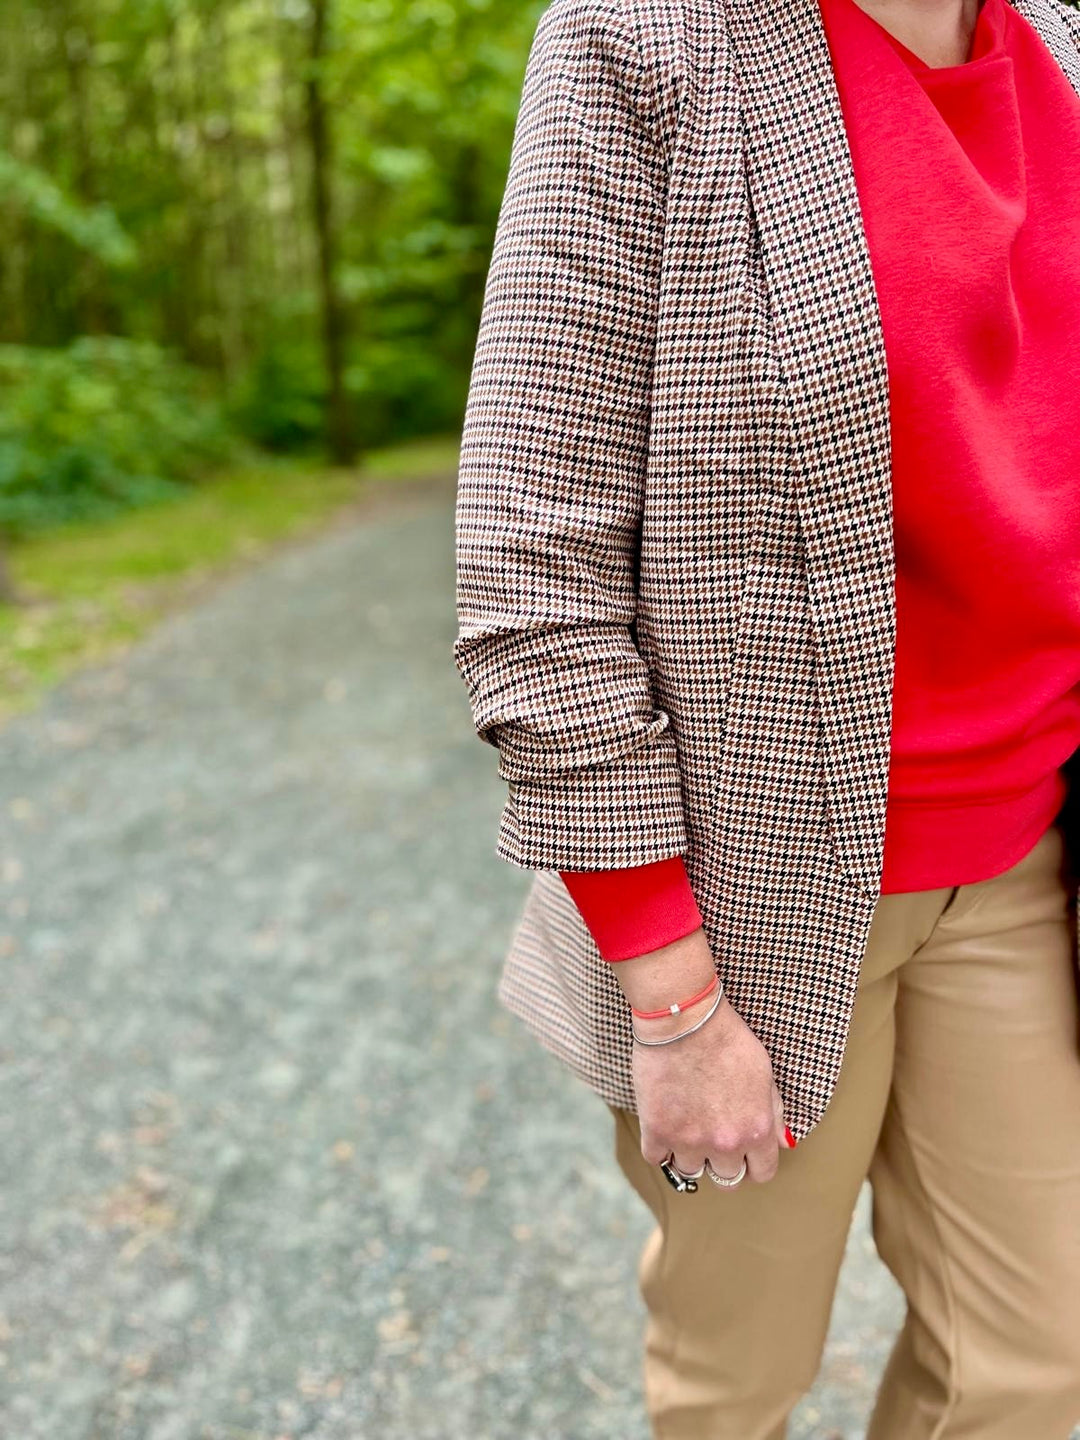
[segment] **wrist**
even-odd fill
[[[703,998],[691,1004],[681,1006],[677,1014],[665,1014],[646,1019],[636,1014],[632,1015],[633,1032],[642,1041],[656,1041],[683,1035],[708,1017],[714,1016],[728,1005],[727,997],[721,994],[718,1000],[718,980]]]
[[[658,949],[624,961],[613,967],[624,995],[631,1006],[640,1011],[667,1010],[672,1003],[682,1003],[709,983],[716,973],[711,951],[703,929],[699,929]],[[702,1004],[708,1005],[715,997],[715,991],[692,1007],[696,1012]],[[641,1026],[656,1025],[662,1022],[641,1020]],[[669,1017],[676,1022],[676,1029],[681,1016]]]

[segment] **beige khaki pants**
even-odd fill
[[[852,1212],[864,1178],[871,1180],[875,1246],[907,1297],[907,1316],[878,1396],[867,1440],[1066,1440],[1080,1417],[1080,1022],[1072,935],[1074,886],[1060,829],[1054,825],[1023,859],[999,877],[953,888],[882,896],[874,912],[843,1069],[827,1114],[794,1152],[782,1152],[776,1179],[724,1192],[703,1178],[695,1195],[679,1195],[641,1154],[637,1114],[614,1107],[617,1161],[658,1222],[641,1255],[637,1274],[647,1309],[644,1368],[645,1398],[656,1440],[783,1440],[788,1414],[817,1375]]]

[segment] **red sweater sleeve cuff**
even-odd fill
[[[559,872],[603,958],[612,962],[629,959],[653,951],[689,934],[701,926],[702,920],[681,855],[640,866],[593,872]]]

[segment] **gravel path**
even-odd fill
[[[30,1440],[648,1440],[638,1389],[642,1312],[634,1266],[651,1222],[615,1166],[590,1174],[583,1158],[611,1152],[607,1108],[529,1038],[493,998],[500,960],[528,880],[492,854],[502,792],[492,753],[473,738],[463,685],[452,667],[452,495],[445,485],[379,511],[223,584],[120,661],[80,675],[0,733],[0,947],[7,984],[0,1014],[0,1153],[3,1157],[0,1280],[0,1435]],[[792,1427],[793,1437],[858,1438],[900,1307],[866,1235],[864,1206],[854,1233],[823,1376]]]

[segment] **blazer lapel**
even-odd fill
[[[895,624],[888,377],[881,321],[846,132],[817,0],[789,0],[778,8],[756,0],[728,0],[730,37],[743,93],[748,188],[757,221],[790,407],[795,447],[794,481],[804,537],[809,595],[817,650],[825,777],[840,864],[866,894],[878,894],[889,766]]]

